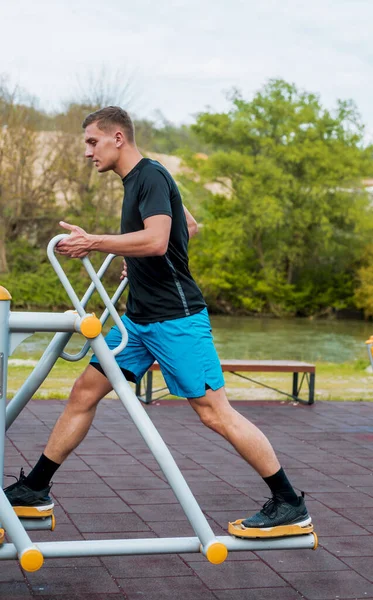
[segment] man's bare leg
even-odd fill
[[[234,409],[229,403],[223,387],[215,391],[209,389],[203,397],[189,399],[190,404],[197,413],[204,424],[224,437],[236,450],[261,476],[272,492],[272,497],[259,512],[245,519],[241,519],[229,525],[229,532],[240,537],[257,537],[292,535],[312,531],[311,519],[305,505],[303,497],[297,495],[280,464],[270,443],[264,434],[254,425]]]
[[[111,382],[99,371],[90,365],[88,365],[84,372],[76,381],[73,387],[67,404],[63,412],[58,419],[54,427],[50,436],[44,452],[45,456],[56,463],[61,464],[68,456],[83,440],[88,432],[94,418],[99,401],[112,390]]]
[[[4,490],[18,516],[25,517],[41,517],[50,515],[54,505],[53,500],[49,495],[51,478],[64,460],[81,442],[85,437],[91,425],[99,402],[112,388],[111,384],[101,372],[89,365],[75,383],[64,411],[57,421],[54,427],[44,452],[28,476],[26,478],[22,469],[19,480]]]
[[[224,437],[236,450],[263,478],[268,477],[276,473],[280,468],[280,464],[272,447],[269,441],[266,437],[258,428],[239,413],[231,406],[227,398],[224,387],[215,391],[211,390],[207,390],[204,397],[188,399],[190,404],[197,413],[204,424]]]

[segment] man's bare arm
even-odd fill
[[[74,258],[81,258],[87,255],[90,251],[95,250],[106,253],[111,253],[124,256],[133,257],[161,256],[166,253],[168,246],[171,227],[171,218],[167,215],[155,215],[144,220],[144,230],[126,234],[116,235],[91,235],[78,226],[69,224],[61,221],[60,225],[71,232],[70,236],[62,240],[57,246],[57,252]]]
[[[186,218],[189,235],[189,238],[192,238],[198,231],[198,226],[197,222],[192,215],[185,206],[184,204],[183,207]]]

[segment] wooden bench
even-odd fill
[[[258,384],[262,386],[276,391],[286,396],[295,401],[310,405],[314,403],[315,383],[315,365],[298,361],[272,360],[221,360],[221,365],[223,372],[228,372]],[[269,386],[265,384],[254,380],[242,374],[248,372],[275,372],[282,373],[287,372],[293,374],[292,387],[292,395]],[[145,388],[144,394],[141,394],[141,382],[136,385],[136,396],[145,403],[150,404],[153,400],[153,371],[160,371],[160,366],[156,361],[147,372],[145,378],[144,384]],[[303,400],[299,396],[304,380],[308,387],[308,400]],[[158,392],[166,390],[168,388],[162,388],[154,391]],[[303,374],[299,383],[299,374]]]

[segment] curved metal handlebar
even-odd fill
[[[85,357],[90,348],[91,344],[89,340],[87,340],[80,351],[74,355],[63,351],[60,355],[62,359],[72,362],[76,362],[80,360]],[[126,277],[119,285],[114,295],[112,296],[111,301],[115,307],[118,300],[126,287],[128,283],[128,279]],[[106,307],[100,318],[100,322],[101,322],[103,326],[106,322],[110,314]],[[100,277],[100,270],[97,274],[98,277]],[[117,255],[109,255],[114,257]]]
[[[61,352],[60,357],[69,362],[76,362],[85,357],[90,348],[91,344],[89,340],[87,340],[80,351],[75,354],[71,354],[64,351]],[[97,273],[97,275],[100,280],[113,260],[116,256],[115,254],[109,254],[103,262]],[[115,307],[115,305],[126,287],[128,283],[128,279],[126,278],[121,281],[115,293],[111,299],[111,301]],[[81,300],[82,307],[85,307],[96,288],[92,282]],[[102,325],[104,325],[109,317],[109,312],[106,308],[100,318]]]
[[[67,361],[75,362],[83,358],[87,353],[90,347],[90,343],[87,340],[80,351],[74,355],[63,351],[61,352],[60,357]],[[105,259],[97,273],[98,277],[101,279],[103,275],[106,271],[111,262],[115,256],[114,254],[109,254]],[[83,297],[80,301],[83,307],[85,307],[92,295],[95,289],[93,282],[92,282]]]
[[[128,334],[111,300],[102,284],[98,275],[94,269],[88,257],[83,257],[82,262],[92,282],[83,299],[86,303],[94,288],[96,289],[104,303],[106,308],[107,314],[106,318],[110,315],[113,319],[119,330],[122,336],[121,344],[112,350],[114,356],[121,352],[126,346],[128,339]],[[83,303],[79,299],[74,290],[61,265],[55,255],[54,250],[59,241],[70,236],[67,234],[60,234],[51,239],[47,248],[47,254],[50,261],[73,305],[80,317],[82,317],[86,314]],[[92,284],[93,288],[89,294]]]

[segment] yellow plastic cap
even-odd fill
[[[0,286],[0,300],[11,300],[12,298],[10,294],[7,289],[2,286]]]
[[[223,543],[218,542],[214,542],[208,547],[206,552],[206,556],[209,562],[213,564],[219,564],[223,563],[226,559],[228,555],[228,551],[226,547]]]
[[[21,566],[25,571],[32,572],[39,570],[43,564],[44,559],[42,554],[37,548],[27,550],[22,554],[20,558],[20,562]]]
[[[93,314],[92,315],[88,315],[83,318],[80,325],[80,331],[86,338],[91,339],[97,337],[101,333],[102,329],[102,325],[99,319]]]
[[[312,534],[314,537],[314,545],[312,549],[315,550],[318,548],[318,537],[316,533],[314,531]]]
[[[51,517],[51,531],[54,531],[56,524],[56,520],[54,514],[52,514]]]

